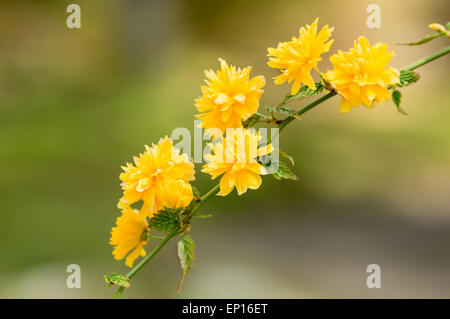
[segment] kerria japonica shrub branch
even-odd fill
[[[329,51],[334,40],[329,40],[334,29],[326,25],[318,32],[318,18],[310,25],[300,28],[298,37],[293,37],[290,41],[280,42],[277,47],[268,49],[269,66],[279,70],[279,75],[275,77],[275,84],[291,83],[291,92],[275,107],[267,107],[267,115],[258,112],[265,81],[263,76],[250,77],[251,67],[238,68],[221,59],[219,71],[205,70],[206,84],[201,87],[202,96],[195,100],[195,106],[199,112],[196,117],[202,121],[200,125],[213,139],[209,145],[211,152],[203,157],[207,162],[200,171],[219,179],[219,183],[202,196],[191,183],[195,178],[194,166],[188,155],[175,148],[171,139],[166,137],[151,146],[146,146],[144,152],[135,157],[133,163],[127,163],[119,177],[122,182],[123,195],[118,202],[118,207],[122,212],[111,232],[110,244],[114,246],[113,255],[116,260],[125,259],[125,264],[133,269],[124,276],[113,274],[104,278],[108,284],[118,286],[116,298],[120,297],[125,288],[130,287],[130,281],[173,237],[181,236],[177,248],[182,272],[179,289],[193,264],[195,244],[189,232],[194,217],[206,218],[211,216],[198,214],[199,210],[206,201],[215,196],[228,196],[235,188],[239,196],[251,189],[258,189],[262,183],[261,175],[270,175],[279,180],[297,180],[290,167],[294,164],[292,157],[279,149],[274,139],[289,124],[320,104],[335,96],[340,96],[340,111],[345,114],[361,104],[370,109],[391,97],[399,112],[407,114],[400,106],[402,93],[399,89],[419,81],[419,76],[413,70],[449,53],[450,45],[400,70],[387,66],[394,55],[385,43],[370,44],[365,37],[358,38],[347,52],[339,50],[329,57],[334,69],[323,73],[317,68],[323,54]],[[430,24],[435,33],[409,45],[420,45],[439,37],[450,37],[450,25]],[[271,135],[265,140],[252,128],[261,122],[279,129],[275,135]],[[321,94],[321,96],[299,110],[286,107],[288,103]],[[147,254],[145,247],[150,239],[161,241]],[[286,158],[291,165],[271,156],[274,152]],[[150,236],[153,231],[162,232],[165,236]],[[311,72],[315,70],[318,80],[314,81]],[[142,260],[133,267],[133,262],[141,256]]]

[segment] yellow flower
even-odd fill
[[[139,211],[131,209],[125,209],[120,217],[117,218],[116,223],[116,227],[112,228],[110,241],[110,245],[114,245],[113,255],[116,260],[121,260],[128,254],[125,263],[128,267],[132,267],[134,260],[141,256],[145,256],[147,251],[142,247],[147,244],[149,235],[148,234],[148,226],[144,215],[139,213]],[[133,251],[129,253],[132,249]]]
[[[450,30],[446,29],[443,25],[436,23],[432,23],[428,25],[428,29],[429,28],[433,30],[437,31],[441,33],[443,33],[448,37],[450,37]]]
[[[335,28],[328,28],[328,24],[324,26],[321,31],[317,34],[318,17],[311,25],[307,25],[299,30],[299,38],[292,37],[291,41],[284,42],[280,42],[277,48],[268,48],[270,58],[268,64],[270,67],[279,69],[282,73],[275,78],[275,84],[281,84],[288,80],[288,83],[294,82],[291,88],[291,94],[296,94],[303,83],[315,91],[315,84],[310,74],[312,68],[317,68],[317,64],[321,59],[321,54],[329,51],[330,47],[334,40],[327,41]]]
[[[180,154],[179,150],[173,147],[173,142],[167,136],[160,140],[158,144],[151,147],[145,146],[145,152],[138,157],[134,157],[134,165],[129,163],[123,168],[124,172],[120,174],[121,186],[124,191],[121,199],[119,200],[118,207],[122,209],[128,208],[133,204],[141,200],[144,202],[142,213],[150,217],[157,211],[165,207],[174,208],[173,206],[182,205],[187,206],[193,198],[191,185],[187,182],[194,179],[194,166],[189,160],[187,154]],[[173,182],[177,182],[177,187],[171,191],[170,188]],[[176,201],[171,198],[171,196],[180,196],[180,199]],[[167,195],[170,190],[173,194]]]
[[[257,76],[250,79],[251,66],[241,69],[231,65],[229,67],[226,61],[219,59],[222,68],[216,72],[212,70],[206,70],[205,74],[207,78],[205,81],[207,85],[201,87],[203,95],[195,100],[195,105],[200,113],[195,116],[203,122],[201,127],[208,128],[218,128],[223,134],[227,128],[238,128],[242,127],[242,120],[248,119],[252,114],[256,112],[259,106],[259,101],[262,94],[266,79],[262,76]]]
[[[266,168],[256,161],[257,157],[269,154],[272,150],[271,144],[260,148],[258,146],[261,136],[250,129],[241,129],[227,130],[227,137],[222,139],[222,141],[210,146],[214,154],[205,155],[205,158],[210,162],[204,165],[202,172],[210,174],[213,179],[223,174],[220,180],[220,191],[217,195],[224,196],[228,195],[236,186],[238,194],[240,195],[246,192],[248,188],[253,189],[259,188],[262,182],[260,174],[267,174]]]
[[[362,104],[369,108],[374,106],[374,101],[381,105],[383,100],[389,99],[390,95],[387,86],[392,85],[399,82],[399,71],[391,67],[386,68],[388,64],[394,55],[393,51],[388,52],[388,45],[385,43],[377,43],[371,47],[366,37],[360,37],[354,44],[353,48],[346,52],[339,51],[330,57],[334,70],[326,72],[325,77],[343,98],[340,104],[340,109],[342,113],[348,113],[353,107],[357,107]]]

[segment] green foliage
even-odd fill
[[[290,169],[285,163],[280,161],[278,164],[279,164],[278,170],[274,173],[273,172],[273,177],[278,180],[286,179],[291,180],[298,180],[298,178]]]
[[[392,93],[392,97],[393,101],[396,105],[398,107],[400,106],[401,100],[402,95],[400,91],[395,89]]]
[[[291,109],[280,106],[278,107],[267,107],[267,110],[271,112],[274,112],[291,116],[296,118],[300,118],[298,115],[296,110]]]
[[[445,32],[440,31],[436,31],[436,32],[425,37],[419,40],[414,42],[406,43],[403,45],[415,46],[424,44],[429,42],[437,38],[448,34]],[[449,25],[447,23],[447,29],[449,29]]]
[[[214,215],[210,214],[198,214],[194,215],[194,217],[202,219],[206,219],[211,217]]]
[[[167,233],[180,230],[181,221],[179,212],[177,211],[161,210],[151,218],[149,222],[150,227],[156,230]]]
[[[289,160],[292,166],[296,165],[295,164],[294,158],[290,155],[288,155],[288,154],[284,152],[280,149],[279,152],[280,155]]]
[[[180,291],[184,280],[191,268],[195,257],[194,252],[195,248],[195,244],[193,238],[189,235],[185,234],[182,238],[178,243],[178,255],[182,271],[182,276],[178,287],[178,291]]]
[[[315,83],[316,89],[317,90],[313,90],[307,86],[305,86],[301,87],[299,91],[295,94],[286,96],[286,97],[279,105],[279,107],[283,106],[288,103],[295,100],[299,99],[303,99],[303,98],[316,95],[322,92],[324,88],[323,84],[319,82],[320,83]]]
[[[417,73],[413,71],[405,70],[401,70],[400,73],[399,77],[400,83],[395,86],[400,87],[405,87],[410,85],[416,82],[420,79],[420,75]]]
[[[402,94],[397,88],[402,88],[410,85],[417,82],[420,78],[420,75],[416,72],[409,70],[402,70],[400,71],[399,80],[400,82],[396,85],[395,86],[391,86],[390,89],[393,89],[392,94],[392,99],[395,104],[397,108],[398,112],[404,115],[407,115],[407,113],[404,109],[400,107],[401,102]]]
[[[196,198],[200,198],[201,195],[198,189],[196,189],[198,188],[192,185],[191,188],[192,186],[192,188],[194,199]]]
[[[412,46],[421,45],[431,41],[436,38],[440,37],[441,36],[446,34],[442,32],[437,32],[433,34],[426,37],[415,42],[406,43],[406,45]]]
[[[392,93],[392,99],[395,104],[397,108],[398,112],[404,115],[408,115],[407,114],[400,106],[402,95],[402,94],[399,90],[395,89],[394,89]]]
[[[128,288],[130,287],[129,280],[129,279],[121,275],[118,275],[114,273],[110,276],[104,275],[105,281],[107,284],[108,282],[108,288],[113,285],[119,286],[121,287]]]
[[[400,107],[401,100],[402,98],[402,93],[396,88],[402,88],[410,85],[417,82],[420,78],[420,75],[416,72],[409,70],[401,70],[400,72],[399,79],[399,83],[395,85],[389,87],[389,89],[392,89],[392,99],[396,106],[399,113],[400,113],[404,115],[408,115],[406,111]]]
[[[261,120],[269,119],[269,117],[263,114],[257,112],[255,113],[242,123],[244,128],[247,128],[252,126],[259,122]]]
[[[266,109],[272,113],[278,113],[287,115],[292,117],[299,118],[296,110],[291,109],[283,107],[286,104],[292,101],[302,99],[306,97],[313,96],[318,94],[322,92],[324,88],[324,84],[320,83],[315,83],[316,87],[316,90],[313,90],[307,86],[300,87],[300,91],[293,95],[287,95],[283,101],[276,107],[267,107]],[[275,118],[258,113],[254,113],[250,118],[243,122],[244,129],[250,127],[262,120],[269,121]]]

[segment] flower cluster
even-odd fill
[[[123,258],[130,249],[137,248],[127,258],[126,264],[130,267],[139,254],[145,253],[142,245],[146,242],[141,235],[148,230],[144,219],[152,216],[158,211],[165,208],[179,208],[188,206],[193,198],[193,191],[189,182],[194,179],[194,167],[186,154],[180,154],[179,150],[173,147],[173,141],[165,136],[157,145],[145,146],[145,152],[134,158],[134,164],[128,163],[122,168],[124,172],[120,174],[121,185],[123,190],[123,194],[118,203],[118,208],[122,209],[122,216],[117,219],[117,227],[112,230],[110,243],[115,246],[114,257],[119,260]],[[132,205],[140,201],[142,205],[139,211],[132,209]]]
[[[389,99],[388,87],[399,82],[399,71],[387,65],[395,54],[388,51],[387,43],[377,43],[371,47],[366,37],[360,37],[354,44],[353,48],[346,52],[340,50],[329,58],[335,68],[323,74],[323,78],[343,97],[340,106],[341,113],[345,113],[362,104],[369,108],[373,107],[374,100],[380,105],[383,100]],[[298,38],[294,37],[289,41],[279,43],[277,48],[268,48],[269,66],[281,70],[281,74],[275,77],[275,84],[281,84],[287,81],[292,84],[291,89],[292,95],[298,92],[303,84],[314,90],[317,88],[311,75],[312,69],[317,69],[317,65],[321,58],[321,54],[328,52],[334,40],[328,40],[333,30],[326,25],[317,33],[318,18],[312,24],[300,29]]]
[[[202,96],[194,100],[199,113],[195,116],[201,120],[201,127],[209,131],[214,138],[210,145],[211,153],[204,156],[207,162],[201,170],[213,179],[220,177],[218,196],[226,196],[236,189],[239,196],[249,189],[258,189],[262,182],[261,176],[268,173],[266,168],[260,161],[261,157],[273,153],[272,145],[261,140],[261,136],[252,129],[248,128],[248,119],[256,117],[258,121],[263,115],[257,113],[266,79],[262,76],[250,77],[251,67],[239,68],[220,59],[220,71],[206,70],[206,85],[201,87]],[[330,57],[334,69],[322,74],[318,69],[318,62],[322,60],[322,54],[328,52],[334,40],[329,40],[334,29],[326,25],[318,32],[318,18],[310,25],[300,28],[299,35],[286,42],[280,42],[277,47],[268,49],[269,66],[280,70],[281,74],[274,78],[276,84],[291,83],[290,99],[302,89],[303,84],[312,96],[320,93],[311,75],[313,68],[321,75],[321,89],[325,88],[330,91],[329,97],[337,93],[343,98],[340,104],[341,112],[345,113],[362,104],[368,108],[389,98],[388,87],[399,83],[399,71],[387,65],[394,55],[383,42],[371,46],[365,37],[360,37],[349,51],[339,51]],[[134,159],[134,163],[126,163],[120,176],[123,195],[117,204],[122,213],[111,232],[110,244],[114,246],[113,254],[117,261],[126,257],[126,265],[131,267],[135,259],[146,254],[144,247],[148,243],[150,228],[148,221],[157,212],[167,209],[183,209],[195,213],[192,205],[193,191],[190,183],[194,178],[194,167],[187,155],[174,148],[173,142],[167,136],[154,145],[145,147],[145,151]],[[284,166],[280,166],[274,176],[278,179],[283,178],[294,179],[295,175]],[[296,111],[278,108],[281,113],[288,114],[287,123],[300,114]],[[270,115],[268,123],[278,125],[282,128],[284,123]]]
[[[213,179],[223,174],[220,180],[220,191],[218,195],[223,196],[227,195],[236,187],[239,196],[249,189],[258,189],[262,183],[260,174],[266,173],[264,167],[257,161],[257,157],[265,155],[271,152],[271,145],[258,149],[261,136],[252,130],[244,129],[242,123],[255,113],[259,107],[259,101],[263,92],[262,88],[265,84],[264,76],[258,76],[250,79],[251,66],[243,69],[230,65],[223,59],[219,59],[222,68],[216,72],[209,70],[205,71],[207,86],[201,86],[203,96],[195,100],[197,109],[202,112],[195,117],[202,120],[202,127],[208,130],[217,130],[221,131],[221,136],[215,136],[215,144],[209,144],[215,155],[209,154],[204,157],[209,163],[203,166],[202,172],[210,174]]]

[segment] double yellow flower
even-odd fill
[[[122,215],[116,220],[116,225],[111,232],[110,244],[114,246],[113,254],[115,258],[119,260],[125,257],[127,253],[133,250],[126,259],[126,265],[132,267],[133,262],[139,255],[144,256],[145,252],[143,246],[148,242],[148,236],[146,235],[149,231],[146,219],[151,217],[158,211],[165,208],[179,208],[188,206],[193,198],[193,191],[189,182],[194,179],[194,167],[186,154],[180,154],[179,150],[173,147],[173,141],[165,136],[157,145],[145,146],[145,152],[134,158],[134,164],[128,163],[122,168],[124,172],[119,177],[122,182],[123,196],[119,199],[118,208],[122,209]],[[139,210],[131,207],[140,204]]]

